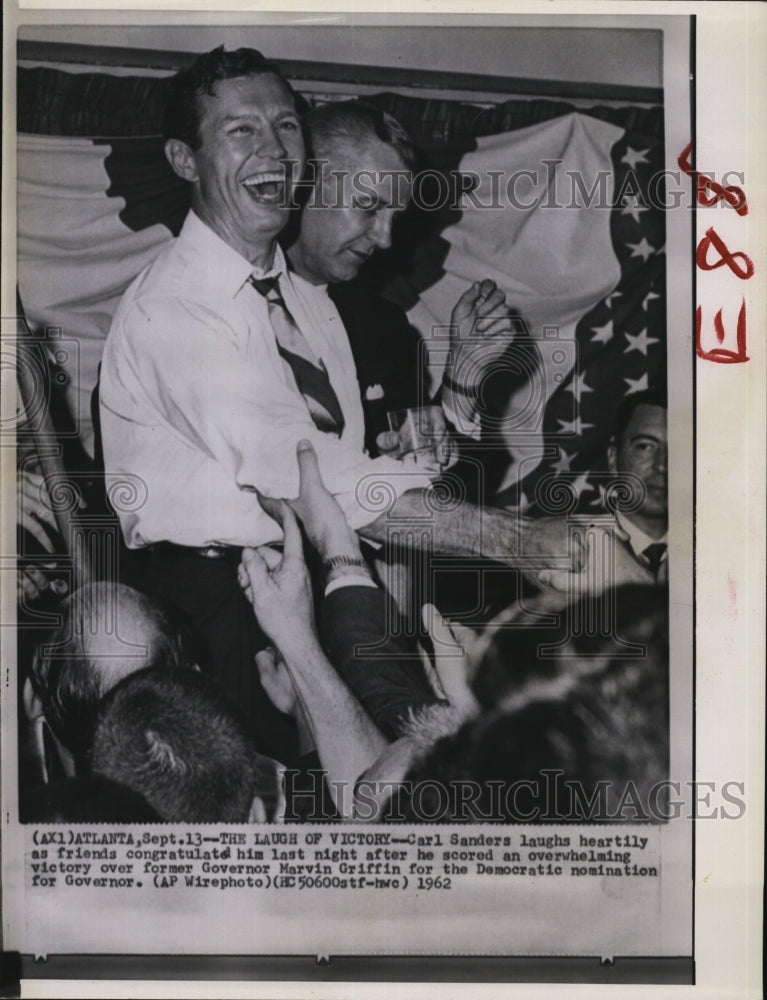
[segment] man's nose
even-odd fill
[[[657,471],[665,473],[667,471],[668,453],[667,445],[663,444],[657,448],[655,455],[655,467]]]
[[[386,249],[391,246],[392,238],[392,228],[393,220],[389,212],[383,211],[379,211],[375,216],[373,227],[371,235],[376,247],[380,249]]]
[[[259,157],[267,159],[278,160],[285,158],[287,155],[287,151],[280,135],[272,126],[264,128],[259,134],[256,144],[256,151]]]

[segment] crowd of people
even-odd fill
[[[98,392],[100,445],[106,473],[139,476],[147,486],[145,504],[117,512],[123,541],[118,578],[78,586],[58,604],[59,624],[36,648],[21,677],[28,765],[21,791],[22,820],[249,822],[351,819],[362,821],[547,821],[661,818],[658,790],[667,774],[668,716],[666,398],[655,390],[627,396],[612,428],[605,467],[632,485],[632,501],[613,517],[527,517],[492,502],[491,477],[456,503],[438,502],[440,491],[475,468],[485,420],[511,419],[515,340],[523,326],[493,280],[475,281],[456,302],[449,327],[449,357],[439,391],[428,394],[416,339],[402,311],[354,281],[370,255],[391,245],[394,220],[408,209],[419,154],[394,118],[360,101],[333,102],[299,116],[294,94],[275,66],[253,49],[204,53],[173,80],[165,116],[165,152],[172,169],[189,184],[191,208],[180,234],[127,289],[117,310],[103,356]],[[458,602],[447,615],[427,576],[411,569],[432,552],[505,571],[507,605],[470,628]],[[20,525],[50,551],[53,528],[42,478],[27,470],[19,476]],[[52,583],[34,564],[19,573],[20,601],[33,604]],[[424,445],[415,451],[413,415],[429,425]],[[500,459],[513,467],[513,425]],[[387,414],[413,411],[401,426]]]

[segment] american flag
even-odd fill
[[[599,275],[617,262],[617,281],[591,303],[568,334],[575,341],[575,364],[556,388],[548,375],[547,402],[542,414],[543,460],[494,499],[531,515],[553,512],[546,499],[566,486],[573,499],[564,505],[568,510],[591,511],[602,507],[605,481],[605,453],[620,402],[628,395],[666,385],[666,314],[664,142],[663,107],[583,108],[552,101],[512,101],[471,114],[446,104],[385,95],[376,102],[401,120],[422,145],[428,161],[453,178],[471,159],[466,156],[488,137],[508,130],[510,164],[515,162],[516,134],[520,147],[548,123],[563,122],[571,115],[616,127],[616,132],[604,138],[611,174],[611,196],[606,205],[595,201],[589,212],[609,212],[609,245],[577,246],[578,233],[542,232],[538,243],[529,237],[523,249],[511,244],[507,257],[507,299],[515,304],[513,279],[521,262],[534,275],[537,262],[530,262],[531,253],[540,255],[540,268],[549,267],[552,240],[563,240],[561,280],[566,286],[570,265],[579,277],[570,286],[579,292],[582,275],[593,276],[593,289],[599,289]],[[410,270],[390,283],[389,293],[408,308],[415,323],[420,317],[416,298],[427,299],[435,312],[440,282],[447,288],[442,320],[457,286],[450,273],[451,257],[445,240],[456,217],[445,211],[441,217],[432,214],[409,227],[402,240],[412,245],[404,254],[396,245],[389,254],[411,262]],[[535,320],[532,337],[545,344],[546,293],[531,302]],[[477,260],[475,277],[481,277],[486,260],[481,244],[487,216],[474,228]],[[463,220],[456,225],[465,242],[471,238],[472,227]],[[562,155],[561,147],[552,146],[551,156]],[[568,239],[576,243],[575,255],[565,243]],[[612,260],[597,256],[607,250]],[[526,228],[535,228],[530,214]],[[568,303],[557,303],[562,314]],[[568,225],[566,214],[555,213]],[[587,191],[593,185],[585,178]]]

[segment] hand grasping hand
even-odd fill
[[[308,572],[303,556],[301,533],[294,513],[283,499],[273,503],[268,512],[283,526],[284,544],[282,555],[269,546],[244,549],[241,563],[238,569],[238,581],[253,607],[259,624],[287,659],[287,650],[295,648],[296,644],[316,639],[312,591]]]
[[[627,544],[628,536],[616,521],[611,525],[583,523],[573,523],[570,530],[573,542],[578,548],[580,555],[571,571],[553,568],[542,570],[536,578],[539,585],[550,588],[570,597],[589,593],[597,594],[624,584],[636,583],[653,584],[655,580],[650,570],[635,558]],[[548,519],[553,522],[561,519]]]
[[[422,620],[431,639],[434,651],[434,667],[441,687],[447,700],[463,714],[469,715],[478,709],[478,703],[470,688],[471,675],[475,666],[471,654],[471,648],[476,641],[477,636],[474,631],[466,626],[449,624],[433,604],[425,604],[422,610]]]
[[[308,539],[323,561],[331,556],[346,555],[360,558],[359,542],[355,531],[350,527],[340,506],[323,482],[314,448],[309,441],[302,439],[297,446],[300,481],[298,497],[290,501],[280,500],[258,495],[261,507],[281,524],[280,505],[290,508],[300,519]]]
[[[57,549],[53,539],[58,537],[58,528],[44,477],[28,468],[19,469],[17,481],[17,499],[18,525],[35,539],[44,551],[52,554]],[[56,562],[43,562],[37,565],[31,563],[19,568],[17,580],[17,599],[20,605],[32,604],[38,600],[44,592],[49,590],[60,598],[69,592],[68,582],[62,577],[55,576],[51,579],[49,571],[55,568]]]

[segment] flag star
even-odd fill
[[[637,392],[646,391],[648,388],[648,376],[646,372],[638,379],[632,379],[624,377],[624,381],[628,384],[629,387],[624,394],[627,396]]]
[[[624,334],[629,345],[624,350],[624,355],[635,350],[639,351],[645,356],[647,356],[647,351],[650,344],[659,342],[657,338],[648,337],[647,329],[642,329],[638,335],[632,335],[627,332]]]
[[[582,372],[577,376],[573,375],[566,386],[564,392],[572,393],[578,400],[583,394],[594,391],[585,382],[586,372]]]
[[[647,211],[649,209],[642,202],[638,195],[633,194],[624,196],[623,203],[623,207],[620,213],[622,215],[630,215],[635,222],[640,223],[640,213]]]
[[[650,163],[645,154],[650,153],[649,149],[640,150],[638,151],[629,146],[627,146],[626,152],[620,161],[620,162],[628,165],[630,169],[634,170],[638,163]]]
[[[559,457],[555,463],[552,463],[552,470],[557,473],[570,472],[570,464],[573,460],[576,453],[568,454],[562,447],[558,447]]]
[[[524,515],[531,505],[531,503],[527,495],[524,491],[520,491],[519,500],[517,507],[519,514]]]
[[[561,429],[558,433],[562,434],[575,434],[580,435],[584,430],[593,428],[594,424],[582,423],[579,416],[572,421],[565,421],[561,419],[557,421],[560,425]]]
[[[591,342],[597,342],[605,344],[614,337],[613,321],[609,320],[604,326],[591,328],[591,332],[595,335],[591,337]]]
[[[613,308],[613,299],[618,297],[622,297],[622,293],[618,291],[613,291],[604,301],[605,306],[610,309]]]
[[[648,302],[661,297],[658,294],[651,290],[647,294],[643,300],[642,305],[643,309],[646,311],[648,306]]]
[[[627,243],[627,246],[632,249],[631,257],[641,257],[645,263],[656,251],[644,236],[638,244]]]
[[[580,499],[582,494],[586,492],[591,492],[594,490],[594,486],[588,481],[589,477],[589,472],[584,472],[573,479],[570,483],[571,486],[575,492],[578,499]]]
[[[605,487],[601,484],[597,484],[598,496],[589,502],[589,506],[594,507],[599,507],[603,508],[607,505],[605,504],[606,492]]]

